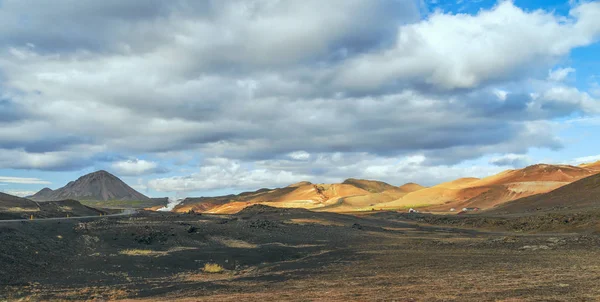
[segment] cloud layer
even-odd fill
[[[1,176],[0,177],[0,183],[23,184],[50,184],[50,182],[41,179],[35,178],[11,177]]]
[[[501,156],[473,174],[494,171],[493,165],[520,165],[523,154],[532,148],[560,149],[563,143],[556,135],[556,120],[563,117],[597,115],[600,111],[596,97],[571,86],[565,80],[576,70],[556,67],[574,49],[592,44],[600,40],[600,2],[586,2],[573,7],[567,17],[541,10],[525,11],[508,0],[472,15],[435,12],[422,19],[419,1],[334,0],[330,1],[111,1],[93,2],[53,1],[51,10],[46,1],[7,0],[0,7],[0,166],[8,169],[77,170],[104,164],[122,176],[137,176],[169,172],[177,165],[186,165],[184,175],[163,176],[147,182],[156,191],[186,191],[283,185],[303,179],[337,180],[342,177],[366,177],[429,182],[456,170],[455,164],[491,155]],[[201,158],[199,162],[164,158],[176,151],[184,158]]]

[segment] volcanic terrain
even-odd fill
[[[241,301],[271,300],[284,301],[314,300],[345,301],[395,300],[407,301],[580,301],[600,299],[600,290],[597,286],[600,274],[600,175],[587,167],[536,165],[524,169],[507,171],[487,178],[464,178],[427,188],[412,183],[398,187],[378,181],[350,179],[338,184],[316,184],[302,182],[278,189],[265,189],[220,197],[188,198],[175,209],[180,213],[147,211],[104,212],[83,206],[76,201],[37,202],[4,194],[0,195],[0,219],[25,218],[21,220],[0,220],[0,300],[28,300]],[[485,195],[502,200],[511,189],[514,195],[530,195],[516,200],[489,202],[489,209],[460,215],[440,215],[380,210],[383,206],[409,197],[433,200],[446,207],[454,204],[485,204]],[[29,213],[59,213],[60,219],[26,219]],[[75,208],[90,211],[89,217],[64,217]],[[549,192],[532,195],[531,191],[557,187]]]
[[[0,193],[0,220],[15,219],[33,219],[55,217],[80,216],[93,216],[106,214],[111,211],[97,209],[85,206],[74,200],[66,200],[46,202],[36,202],[28,199]]]
[[[596,286],[600,275],[600,236],[591,228],[561,234],[558,227],[551,233],[514,232],[505,224],[475,229],[468,219],[484,219],[470,216],[453,216],[455,226],[428,226],[414,220],[423,216],[387,212],[358,216],[313,212],[302,209],[285,209],[256,205],[247,208],[234,215],[184,214],[157,212],[141,212],[127,216],[62,220],[58,221],[33,220],[20,223],[0,223],[0,300],[109,300],[132,299],[136,301],[247,301],[267,300],[288,301],[312,300],[345,301],[395,300],[404,301],[532,301],[600,300],[600,289]],[[512,222],[515,218],[507,217],[485,218]],[[428,219],[433,223],[449,223]]]

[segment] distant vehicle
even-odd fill
[[[412,208],[411,207],[408,211],[408,213],[418,213],[420,212]]]
[[[475,207],[471,208],[463,208],[462,211],[464,212],[479,211],[479,208]]]
[[[450,211],[453,212],[457,210],[455,208],[451,208]]]

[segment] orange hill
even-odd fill
[[[518,213],[534,211],[548,211],[555,210],[584,209],[600,208],[600,174],[595,174],[572,183],[547,193],[535,195],[511,201],[499,206],[491,211],[497,213]]]
[[[598,173],[597,171],[582,167],[563,165],[553,165],[539,164],[516,170],[508,170],[492,176],[481,179],[471,178],[464,178],[441,184],[422,190],[410,193],[396,200],[378,205],[383,209],[422,208],[426,210],[437,212],[447,212],[452,208],[459,209],[466,207],[476,207],[487,209],[512,200],[537,194],[545,193],[588,176]]]
[[[580,165],[580,167],[581,167],[597,171],[600,171],[600,161],[599,161],[592,163],[588,163]]]
[[[403,185],[398,188],[403,192],[408,193],[413,192],[427,188],[425,187],[415,183],[407,183]]]
[[[173,210],[177,212],[186,212],[190,210],[212,213],[235,213],[247,206],[255,204],[266,204],[271,206],[287,208],[296,207],[327,211],[352,211],[361,210],[367,206],[396,199],[407,193],[402,189],[383,182],[377,181],[353,179],[348,179],[342,183],[336,184],[314,184],[307,182],[302,182],[278,189],[262,189],[255,192],[247,192],[242,194],[217,197],[188,198]],[[412,189],[418,189],[414,185]]]
[[[348,179],[341,183],[331,184],[314,184],[305,181],[276,189],[265,189],[233,195],[214,197],[188,198],[175,208],[176,212],[194,211],[212,213],[235,213],[250,205],[259,204],[287,208],[306,208],[314,211],[347,212],[379,210],[395,210],[411,208],[419,208],[426,211],[437,212],[449,212],[451,208],[476,207],[483,209],[489,209],[516,199],[549,192],[566,185],[600,172],[600,162],[578,166],[538,164],[521,169],[509,170],[484,178],[461,178],[431,187],[424,187],[414,183],[410,183],[397,187],[380,181],[356,179]]]

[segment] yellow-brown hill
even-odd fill
[[[597,161],[597,162],[581,164],[580,167],[581,167],[597,171],[600,171],[600,161]]]
[[[401,191],[405,193],[409,193],[421,190],[427,188],[425,187],[415,183],[407,183],[403,185],[399,187],[398,187]]]
[[[448,212],[451,208],[460,209],[466,207],[477,207],[483,209],[491,208],[509,201],[537,194],[545,193],[591,175],[598,173],[598,171],[583,167],[564,165],[554,165],[538,164],[521,169],[505,171],[495,175],[481,179],[471,178],[464,178],[438,185],[408,194],[396,200],[378,205],[384,209],[422,208],[434,212]]]
[[[600,174],[595,174],[559,188],[547,193],[530,196],[505,203],[491,210],[490,212],[497,213],[521,213],[537,211],[558,211],[579,210],[583,209],[588,210],[600,208]]]
[[[276,189],[261,189],[257,191],[225,196],[213,197],[189,198],[176,207],[174,211],[181,212],[193,211],[212,213],[235,213],[248,206],[258,204],[287,208],[303,208],[315,211],[346,212],[377,210],[392,210],[416,208],[434,212],[448,212],[452,207],[458,211],[465,207],[477,207],[483,209],[489,209],[513,200],[539,194],[543,194],[600,172],[600,162],[578,166],[538,164],[521,169],[509,170],[484,178],[461,178],[431,187],[423,187],[417,184],[410,183],[397,187],[380,181],[356,179],[348,179],[341,183],[331,184],[314,184],[305,181]]]
[[[401,188],[379,181],[352,179],[348,179],[342,183],[330,184],[314,184],[307,182],[302,182],[278,189],[264,189],[254,192],[247,192],[242,194],[217,197],[189,198],[175,208],[175,212],[186,212],[190,210],[211,213],[235,213],[248,206],[256,204],[263,204],[276,207],[289,208],[304,208],[313,210],[332,211],[338,212],[363,210],[368,207],[378,203],[390,201],[405,195],[407,188]],[[416,190],[418,185],[413,185],[410,190]]]

